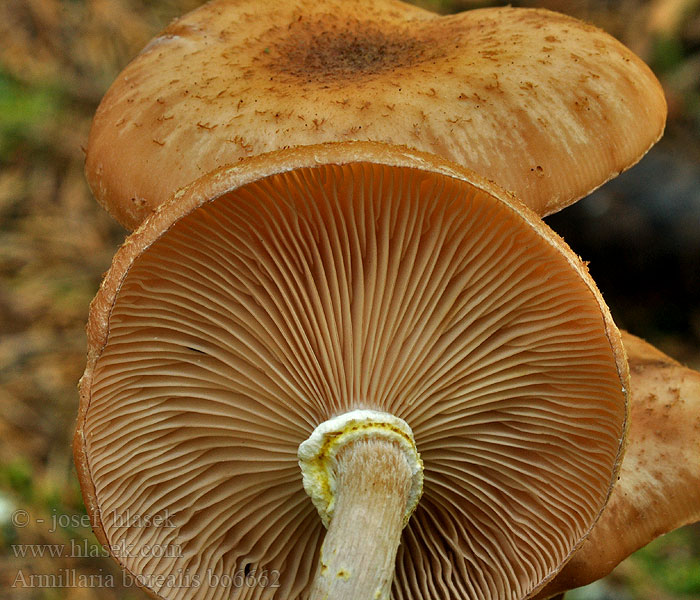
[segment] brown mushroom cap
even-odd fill
[[[638,57],[605,32],[569,17],[544,10],[504,8],[474,10],[445,17],[393,0],[234,0],[214,0],[177,21],[155,38],[116,80],[97,111],[87,150],[87,178],[96,197],[123,225],[132,229],[175,191],[212,170],[245,157],[291,146],[350,140],[372,140],[408,146],[453,160],[512,191],[539,215],[550,214],[585,195],[636,162],[662,134],[666,111],[663,91],[651,71]]]
[[[626,453],[620,471],[620,478],[602,515],[585,542],[559,574],[537,597],[543,599],[552,597],[561,592],[588,584],[609,574],[622,560],[660,535],[700,519],[700,373],[684,367],[646,342],[626,332],[622,332],[623,344],[628,354],[631,378],[630,403],[630,423]]]
[[[419,600],[444,596],[476,599],[525,598],[553,576],[594,524],[607,498],[619,463],[626,418],[627,366],[616,327],[583,264],[535,214],[482,178],[433,156],[378,144],[359,142],[292,149],[254,158],[213,172],[176,195],[138,229],[119,251],[90,310],[88,364],[83,377],[75,454],[86,504],[99,540],[114,548],[127,541],[131,551],[114,557],[154,595],[164,598],[303,598],[312,577],[324,531],[317,511],[303,489],[296,451],[320,423],[348,411],[368,408],[397,416],[410,426],[424,466],[423,497],[404,530],[396,561],[393,598]],[[251,585],[235,586],[235,576],[253,572]],[[211,574],[228,577],[229,585],[211,586]],[[134,526],[120,527],[124,515],[141,516]],[[175,585],[186,575],[201,585]],[[143,524],[160,515],[160,526]]]

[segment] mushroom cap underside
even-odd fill
[[[611,497],[601,517],[582,546],[557,576],[536,598],[545,599],[567,590],[588,584],[607,575],[625,558],[654,539],[677,528],[700,520],[700,373],[683,366],[645,341],[626,332],[622,332],[622,340],[628,355],[630,371],[630,423],[625,456]]]
[[[292,146],[336,141],[371,140],[413,147],[454,161],[509,189],[540,215],[552,213],[580,198],[636,162],[663,133],[666,111],[664,93],[651,71],[638,57],[605,32],[569,17],[540,9],[490,8],[443,16],[393,0],[298,0],[281,3],[271,0],[214,0],[177,21],[155,38],[115,81],[97,110],[87,149],[86,174],[94,195],[115,218],[131,230],[175,191],[216,168],[242,158]]]
[[[86,503],[99,541],[117,549],[127,542],[132,552],[114,556],[151,593],[162,598],[303,598],[316,564],[324,528],[302,485],[296,450],[319,423],[353,409],[379,410],[402,418],[411,428],[425,468],[423,497],[403,533],[396,563],[393,598],[527,598],[554,575],[591,528],[606,501],[619,463],[626,418],[627,367],[617,331],[583,264],[535,214],[476,175],[428,155],[368,142],[285,150],[219,170],[190,186],[145,222],[120,249],[90,310],[88,367],[83,375],[75,454]],[[115,516],[151,517],[151,525],[118,526]],[[252,574],[246,586],[229,585],[240,573]],[[200,586],[173,585],[186,574]]]

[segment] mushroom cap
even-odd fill
[[[622,331],[623,344],[628,354],[630,373],[630,421],[626,452],[620,471],[620,478],[601,517],[582,546],[557,576],[537,597],[544,599],[570,589],[586,585],[607,575],[624,559],[656,538],[677,528],[700,520],[700,373],[685,367],[638,337]]]
[[[132,229],[178,189],[218,167],[246,157],[291,146],[350,140],[371,140],[407,146],[442,156],[485,176],[516,195],[539,215],[550,214],[577,200],[638,161],[663,132],[666,110],[663,92],[652,72],[637,56],[605,32],[567,16],[540,9],[489,8],[444,17],[394,0],[293,0],[213,0],[170,25],[127,66],[109,90],[96,113],[87,148],[87,177],[95,196],[119,222]]]
[[[131,553],[114,557],[148,589],[161,598],[303,598],[313,574],[325,529],[304,489],[297,459],[298,448],[322,422],[352,410],[382,411],[403,419],[411,429],[424,466],[423,497],[402,533],[392,597],[418,600],[445,596],[483,600],[527,597],[552,577],[588,533],[607,499],[619,464],[626,420],[627,369],[618,331],[583,264],[535,213],[479,176],[431,155],[376,143],[354,142],[288,149],[216,170],[176,194],[130,236],[117,254],[90,309],[88,364],[80,385],[81,399],[74,449],[84,497],[98,540],[112,548],[128,541]],[[202,580],[200,588],[167,583],[179,574]],[[141,515],[135,526],[118,527],[117,515]],[[158,516],[167,516],[169,527],[143,525]],[[250,585],[234,585],[241,573],[253,573]],[[211,586],[211,573],[234,584]]]

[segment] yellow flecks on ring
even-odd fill
[[[405,421],[389,413],[367,410],[355,410],[333,418],[320,424],[306,441],[300,445],[298,455],[305,490],[311,498],[319,513],[323,522],[327,527],[333,513],[335,485],[334,467],[339,450],[347,444],[358,439],[383,439],[397,444],[404,452],[412,473],[412,483],[404,519],[405,526],[417,504],[422,492],[423,474],[423,465],[415,445],[412,431]]]

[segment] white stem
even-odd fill
[[[349,444],[338,453],[336,471],[335,507],[320,554],[319,563],[309,600],[389,600],[395,560],[405,516],[413,474],[404,450],[397,443],[384,439],[360,439]]]

